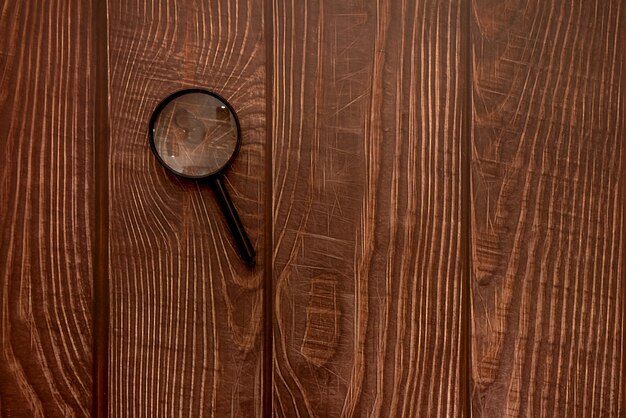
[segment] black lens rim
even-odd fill
[[[153,153],[161,165],[171,172],[178,176],[189,179],[204,179],[218,176],[224,172],[231,164],[238,154],[241,144],[241,130],[239,118],[232,105],[222,96],[210,90],[202,88],[188,88],[173,92],[166,97],[157,105],[150,118],[148,130],[150,147]],[[193,93],[199,93],[206,94],[222,102],[233,116],[236,124],[236,146],[227,162],[222,166],[216,170],[208,174],[196,176],[185,175],[171,168],[161,157],[156,147],[155,140],[155,123],[160,114],[168,104],[179,97]]]

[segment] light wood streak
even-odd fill
[[[384,416],[460,416],[460,337],[462,274],[460,144],[461,139],[460,56],[460,2],[392,1],[308,1],[273,1],[273,104],[274,286],[274,411],[277,416],[293,417]],[[318,342],[321,335],[327,336],[323,345]]]
[[[110,373],[110,417],[259,416],[261,412],[262,273],[264,268],[264,212],[265,82],[262,3],[256,0],[206,1],[109,1],[109,14],[111,149],[110,172],[111,310]],[[183,87],[205,87],[225,96],[239,113],[243,131],[243,144],[239,157],[227,173],[227,185],[259,256],[257,266],[252,272],[240,259],[223,217],[208,184],[185,181],[165,172],[148,147],[147,126],[150,115],[160,100],[170,93]]]
[[[622,98],[623,93],[624,1],[503,1],[473,0],[472,46],[474,54],[472,164],[472,254],[473,414],[486,417],[624,416],[623,339],[624,282],[622,266],[624,181],[622,163],[625,149]]]
[[[93,63],[91,52],[92,33],[90,4],[69,0],[52,0],[44,2],[0,2],[0,153],[0,342],[0,417],[64,417],[89,416],[91,404],[91,322],[91,285],[93,222],[93,116],[89,108],[94,96],[93,80],[89,77]]]

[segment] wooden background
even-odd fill
[[[478,416],[485,417],[622,416],[625,412],[624,355],[624,156],[625,1],[505,0],[410,1],[146,0],[95,2],[31,1],[0,3],[0,307],[0,417],[114,416],[119,417],[238,416],[323,417],[354,416]],[[146,124],[157,102],[175,90],[201,85],[227,97],[241,117],[244,148],[227,174],[227,184],[257,251],[257,266],[249,271],[241,261],[208,185],[180,179],[164,171],[149,150]]]
[[[463,272],[466,256],[461,231],[461,170],[462,106],[460,36],[461,2],[344,1],[340,2],[310,2],[304,7],[276,2],[271,9],[274,32],[273,124],[274,360],[274,410],[277,416],[460,416],[462,408],[462,340]]]
[[[472,27],[473,70],[472,145],[472,410],[476,416],[624,416],[623,338],[624,290],[623,254],[624,154],[623,60],[626,47],[621,30],[624,26],[624,2],[608,1],[604,3],[556,1],[522,3],[515,1],[495,2],[475,0]]]
[[[2,2],[0,8],[0,157],[0,417],[51,417],[88,416],[91,408],[92,378],[92,295],[93,249],[95,231],[94,178],[94,126],[92,102],[96,93],[93,79],[90,75],[93,69],[91,7],[74,0],[54,0],[43,2]]]
[[[259,2],[223,0],[208,2],[154,1],[109,1],[110,156],[109,163],[110,298],[109,391],[108,415],[112,417],[233,416],[257,416],[261,414],[263,315],[262,283],[265,260],[260,256],[254,271],[241,262],[217,203],[208,184],[176,178],[157,163],[146,142],[147,123],[154,108],[168,94],[183,87],[200,86],[215,90],[229,99],[241,118],[243,146],[238,158],[229,171],[226,182],[257,252],[264,255],[265,189],[264,177],[265,139],[265,55],[262,16],[254,11],[262,6]]]

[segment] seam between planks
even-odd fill
[[[273,305],[273,256],[274,252],[273,231],[273,160],[272,156],[273,149],[272,145],[273,139],[273,80],[274,74],[273,6],[273,0],[263,0],[263,27],[265,39],[264,44],[266,56],[265,73],[265,121],[266,125],[265,150],[265,185],[264,189],[265,221],[265,238],[263,296],[263,343],[262,366],[263,373],[262,378],[262,413],[264,417],[271,417],[273,413],[273,329],[274,316]]]
[[[466,417],[472,417],[471,386],[472,379],[471,368],[472,363],[471,314],[471,279],[472,275],[471,228],[472,219],[471,190],[471,162],[472,118],[473,112],[472,93],[473,89],[472,64],[473,60],[471,15],[472,11],[472,0],[461,0],[461,32],[460,36],[462,45],[461,54],[463,89],[463,104],[462,115],[463,125],[461,142],[461,205],[462,215],[461,219],[462,253],[463,258],[461,300],[461,366],[460,379],[461,383],[460,394],[461,410]]]
[[[626,195],[624,183],[626,179],[626,153],[622,147],[621,163],[622,165],[622,178],[620,183],[622,196],[621,219],[621,237],[620,241],[622,254],[621,277],[623,283],[626,270],[626,246],[624,243],[624,237],[626,237]],[[618,129],[626,130],[626,95],[623,90],[626,85],[626,34],[623,32],[621,40],[622,48],[621,75],[620,98],[620,115],[618,121]],[[626,408],[626,343],[626,327],[622,327],[622,339],[621,343],[622,349],[620,361],[621,365],[622,386],[620,403],[617,408],[618,414],[623,414]],[[626,315],[626,303],[626,286],[623,286],[622,293],[622,308],[620,321],[623,325]],[[622,4],[621,12],[618,17],[622,22],[626,20],[626,5]]]
[[[108,357],[109,325],[108,238],[108,200],[109,182],[108,175],[109,133],[108,93],[108,1],[95,0],[92,4],[93,22],[92,44],[94,57],[94,88],[94,151],[95,205],[95,225],[93,287],[93,321],[94,325],[93,350],[93,368],[92,417],[108,417]]]

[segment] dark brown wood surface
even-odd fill
[[[0,417],[58,417],[91,415],[115,417],[248,416],[313,417],[366,416],[468,416],[487,417],[620,416],[626,415],[624,242],[625,116],[626,4],[621,0],[599,2],[488,0],[416,1],[126,0],[92,1],[0,2]],[[226,97],[236,108],[242,123],[243,147],[225,180],[258,254],[256,267],[250,271],[241,260],[209,184],[178,178],[160,166],[148,147],[148,121],[159,100],[184,87],[206,87]]]
[[[88,74],[93,73],[93,63],[90,47],[92,36],[90,5],[75,0],[52,0],[44,2],[0,2],[0,302],[0,417],[60,417],[89,416],[91,406],[92,320],[91,309],[93,224],[93,117],[90,105],[94,96],[94,85]]]
[[[623,237],[624,181],[622,163],[626,146],[623,108],[624,2],[516,1],[473,0],[472,45],[473,52],[472,219],[472,303],[473,368],[472,408],[475,415],[485,417],[624,416],[623,332],[624,322]]]
[[[109,1],[110,141],[110,277],[111,295],[109,411],[111,417],[237,416],[242,417],[261,415],[262,379],[262,284],[264,267],[265,123],[265,59],[262,2],[255,0],[225,0],[206,2],[180,1],[120,1]],[[179,179],[159,165],[148,145],[148,119],[159,101],[177,89],[200,86],[211,89],[226,97],[238,111],[243,131],[243,144],[239,156],[228,172],[226,183],[259,256],[256,269],[250,271],[241,260],[208,183]]]
[[[461,416],[461,334],[464,255],[461,233],[461,127],[463,107],[460,38],[461,2],[387,1],[376,2],[348,1],[272,2],[273,53],[272,104],[273,147],[274,337],[274,411],[277,416],[291,417],[388,416]]]

